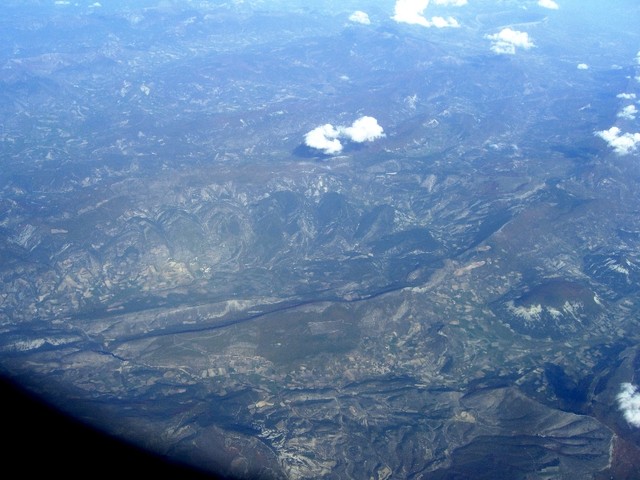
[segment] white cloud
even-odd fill
[[[431,19],[431,25],[437,28],[444,28],[449,27],[456,28],[460,27],[458,21],[454,18],[450,16],[446,18],[436,16]]]
[[[636,94],[634,93],[619,93],[616,97],[620,99],[622,99],[631,100],[636,98]]]
[[[587,70],[589,68],[588,64],[584,63],[581,63],[577,65],[577,68],[580,70]]]
[[[619,128],[614,126],[607,130],[595,132],[595,134],[607,142],[612,149],[619,155],[625,155],[635,151],[640,143],[640,133],[626,133],[622,134]]]
[[[630,383],[621,383],[621,389],[616,398],[618,402],[619,409],[622,411],[625,418],[628,423],[636,427],[640,427],[640,394],[635,386]]]
[[[326,124],[318,127],[308,132],[305,136],[305,144],[310,147],[321,150],[326,154],[330,155],[338,153],[342,150],[343,146],[338,138],[340,132],[330,124]]]
[[[630,120],[634,120],[638,111],[635,105],[628,105],[623,108],[617,115],[617,117],[624,119]]]
[[[362,11],[357,10],[359,11],[355,11],[349,16],[349,20],[353,22],[368,25],[371,23],[368,14]]]
[[[401,23],[416,24],[425,26],[429,26],[427,19],[424,17],[423,13],[429,4],[429,0],[397,0],[394,9],[394,16],[392,17],[396,22]]]
[[[383,130],[374,117],[366,116],[362,116],[353,122],[352,126],[344,128],[340,131],[353,142],[361,143],[367,141],[371,141],[380,138],[384,136]]]
[[[305,144],[310,147],[317,149],[328,155],[338,154],[344,148],[340,139],[345,139],[352,142],[361,143],[375,140],[385,136],[383,129],[374,117],[368,116],[362,116],[353,122],[351,126],[341,126],[335,127],[331,124],[327,124],[317,127],[305,134]]]
[[[635,60],[636,58],[636,63],[640,64],[640,51],[638,51],[638,53],[636,55]]]
[[[491,49],[496,53],[501,54],[515,54],[517,48],[529,49],[535,46],[533,42],[529,39],[528,33],[515,30],[508,28],[504,28],[499,33],[491,35],[486,35],[485,37],[493,42]]]
[[[553,0],[538,0],[538,5],[545,8],[552,9],[556,10],[559,9],[559,5]]]
[[[467,0],[434,0],[434,4],[438,5],[449,6],[455,6],[457,7],[467,5]]]
[[[431,27],[442,28],[451,27],[456,28],[460,26],[457,20],[452,17],[434,17],[430,20],[424,16],[424,12],[429,4],[429,0],[397,0],[394,9],[394,15],[392,19],[399,23],[403,23],[419,25],[426,27]],[[453,5],[458,6],[466,4],[465,0],[463,4],[460,0],[435,0],[435,3],[441,5]]]

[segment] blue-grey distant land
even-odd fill
[[[640,4],[635,0],[386,0],[382,1],[206,0],[7,0],[0,8],[0,373],[77,420],[153,454],[216,475],[241,479],[510,479],[640,479]]]

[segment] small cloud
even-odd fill
[[[101,3],[97,2],[92,3],[94,4],[89,5],[89,8],[98,8],[102,7]]]
[[[460,26],[456,19],[450,16],[446,18],[436,16],[431,19],[431,25],[437,28],[449,28],[447,27],[455,28],[459,28]]]
[[[305,144],[310,147],[315,149],[322,150],[326,155],[331,155],[341,152],[343,147],[341,143],[338,139],[339,133],[337,129],[332,124],[327,124],[318,127],[308,132],[305,136]]]
[[[453,6],[459,7],[462,6],[467,5],[467,0],[434,0],[434,5]]]
[[[456,28],[460,26],[456,19],[452,17],[434,17],[430,20],[424,16],[424,12],[429,4],[429,0],[397,0],[394,9],[394,15],[392,19],[399,23],[403,23],[419,25],[426,27],[431,27],[442,28],[451,27]],[[435,4],[448,5],[457,5],[461,0],[439,0]]]
[[[369,25],[371,22],[369,17],[367,13],[357,10],[359,11],[355,11],[349,16],[349,20],[355,23],[361,23],[359,24]]]
[[[499,33],[491,35],[486,35],[485,37],[493,42],[491,50],[498,54],[515,54],[517,48],[529,49],[535,46],[533,42],[529,39],[528,33],[515,30],[508,28],[504,28]]]
[[[629,105],[625,107],[617,114],[617,117],[624,119],[630,120],[634,120],[638,111],[635,105]]]
[[[341,152],[343,148],[340,138],[356,143],[360,143],[372,141],[385,136],[383,129],[374,117],[366,116],[362,116],[353,122],[351,126],[341,126],[335,127],[331,124],[327,124],[317,127],[305,134],[305,145],[312,148],[317,149],[328,155],[336,154]]]
[[[637,52],[639,53],[637,53],[635,58],[636,62],[636,63],[640,65],[640,51]]]
[[[352,141],[358,143],[375,140],[384,136],[383,130],[374,117],[368,116],[363,116],[354,121],[351,127],[342,128],[342,133]]]
[[[589,68],[588,64],[584,63],[581,63],[577,65],[577,68],[580,70],[587,70]]]
[[[634,93],[619,93],[616,97],[620,99],[622,99],[631,100],[636,98],[636,94]]]
[[[625,418],[628,423],[636,427],[640,427],[640,394],[635,386],[630,383],[622,383],[620,391],[616,397],[619,409],[622,411]]]
[[[619,155],[626,155],[635,151],[640,143],[640,133],[626,133],[622,134],[619,128],[614,126],[607,130],[595,132],[595,135],[598,136],[607,142],[610,147]]]
[[[429,3],[429,0],[397,0],[394,9],[394,15],[392,19],[399,23],[418,24],[418,25],[429,26],[427,20],[423,14]]]
[[[553,0],[538,0],[538,5],[545,8],[550,9],[556,10],[559,9],[559,5]]]

